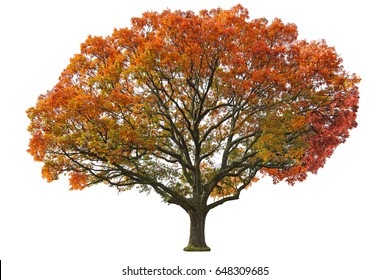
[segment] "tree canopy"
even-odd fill
[[[345,71],[341,59],[333,47],[329,47],[325,41],[308,41],[298,39],[297,27],[293,24],[287,24],[278,19],[268,22],[265,18],[249,19],[248,11],[239,4],[229,10],[217,9],[200,11],[197,15],[191,11],[145,12],[142,17],[132,19],[130,28],[116,29],[110,37],[88,37],[61,75],[57,84],[45,94],[39,97],[36,106],[27,110],[31,122],[29,129],[31,136],[28,152],[38,161],[43,162],[42,175],[49,181],[58,179],[60,174],[68,174],[72,190],[80,190],[99,183],[105,183],[122,191],[138,188],[142,191],[155,191],[167,202],[179,205],[190,214],[191,222],[201,212],[204,217],[209,210],[230,200],[238,199],[241,192],[262,176],[271,176],[275,183],[285,180],[290,184],[305,180],[308,173],[316,173],[339,145],[349,137],[349,130],[357,126],[356,117],[358,106],[358,77]],[[205,247],[204,237],[202,242],[190,239],[189,244],[196,248]]]

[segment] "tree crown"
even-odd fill
[[[71,189],[81,189],[99,183],[106,183],[122,191],[136,187],[143,191],[153,189],[169,202],[191,208],[196,198],[205,200],[210,196],[217,198],[210,208],[237,197],[241,191],[257,180],[258,173],[271,176],[275,183],[284,180],[291,184],[305,179],[308,172],[316,173],[339,144],[344,142],[349,135],[349,130],[356,127],[356,114],[358,107],[358,77],[345,71],[335,49],[322,41],[309,42],[297,39],[297,27],[293,24],[286,24],[277,18],[270,23],[264,18],[250,20],[246,9],[239,5],[229,10],[217,9],[196,13],[179,11],[148,12],[139,18],[133,18],[131,28],[116,29],[109,37],[88,37],[62,74],[54,88],[39,97],[36,106],[26,111],[31,121],[29,129],[32,135],[28,150],[35,160],[43,162],[42,174],[49,181],[56,180],[61,173],[69,173]]]

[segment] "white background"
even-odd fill
[[[70,192],[67,178],[49,184],[41,178],[40,165],[26,152],[29,136],[26,130],[29,122],[24,111],[35,104],[38,95],[55,86],[58,77],[88,35],[110,35],[113,29],[128,26],[131,17],[140,16],[144,11],[170,9],[196,10],[218,7],[230,8],[239,2],[233,1],[152,1],[148,0],[70,1],[1,1],[0,8],[0,115],[1,127],[0,150],[1,159],[0,204],[0,256],[4,279],[42,280],[51,279],[149,279],[145,277],[122,276],[122,268],[144,266],[151,268],[172,267],[215,269],[219,266],[270,266],[270,276],[253,279],[390,279],[390,207],[388,130],[389,126],[389,22],[386,1],[254,1],[240,1],[248,9],[252,18],[265,17],[270,20],[276,17],[297,24],[301,39],[325,39],[344,59],[345,69],[361,76],[359,124],[345,144],[341,145],[317,175],[310,175],[307,180],[292,187],[283,184],[275,185],[266,177],[243,193],[239,201],[228,203],[211,211],[206,224],[207,243],[213,251],[206,253],[186,253],[181,250],[188,242],[189,219],[178,206],[163,204],[158,196],[141,194],[135,191],[119,195],[112,189],[102,186]],[[226,279],[210,275],[188,279]],[[229,279],[252,279],[246,275]]]

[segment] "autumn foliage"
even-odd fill
[[[198,13],[166,10],[161,13],[147,12],[141,18],[132,18],[131,27],[116,30],[108,37],[88,37],[62,74],[54,88],[39,97],[36,106],[26,111],[31,121],[29,129],[32,135],[28,150],[35,160],[43,162],[42,175],[49,181],[58,179],[60,174],[69,174],[71,189],[82,189],[100,183],[105,183],[121,191],[137,188],[143,191],[155,190],[167,202],[179,205],[190,214],[191,221],[190,249],[206,248],[204,237],[197,237],[204,228],[204,220],[208,211],[225,202],[239,198],[240,193],[263,175],[271,176],[275,183],[285,180],[290,184],[304,180],[309,172],[316,173],[339,145],[348,138],[350,129],[356,127],[356,114],[358,107],[358,77],[344,70],[341,59],[333,47],[328,47],[325,41],[307,41],[297,39],[297,27],[277,19],[270,22],[263,18],[250,20],[246,9],[239,5],[229,10],[217,9]]]

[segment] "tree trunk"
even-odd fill
[[[210,251],[210,248],[206,245],[205,236],[205,223],[206,219],[207,211],[202,210],[198,210],[194,211],[190,209],[187,213],[189,214],[190,218],[190,234],[188,246],[184,248],[184,251]]]

